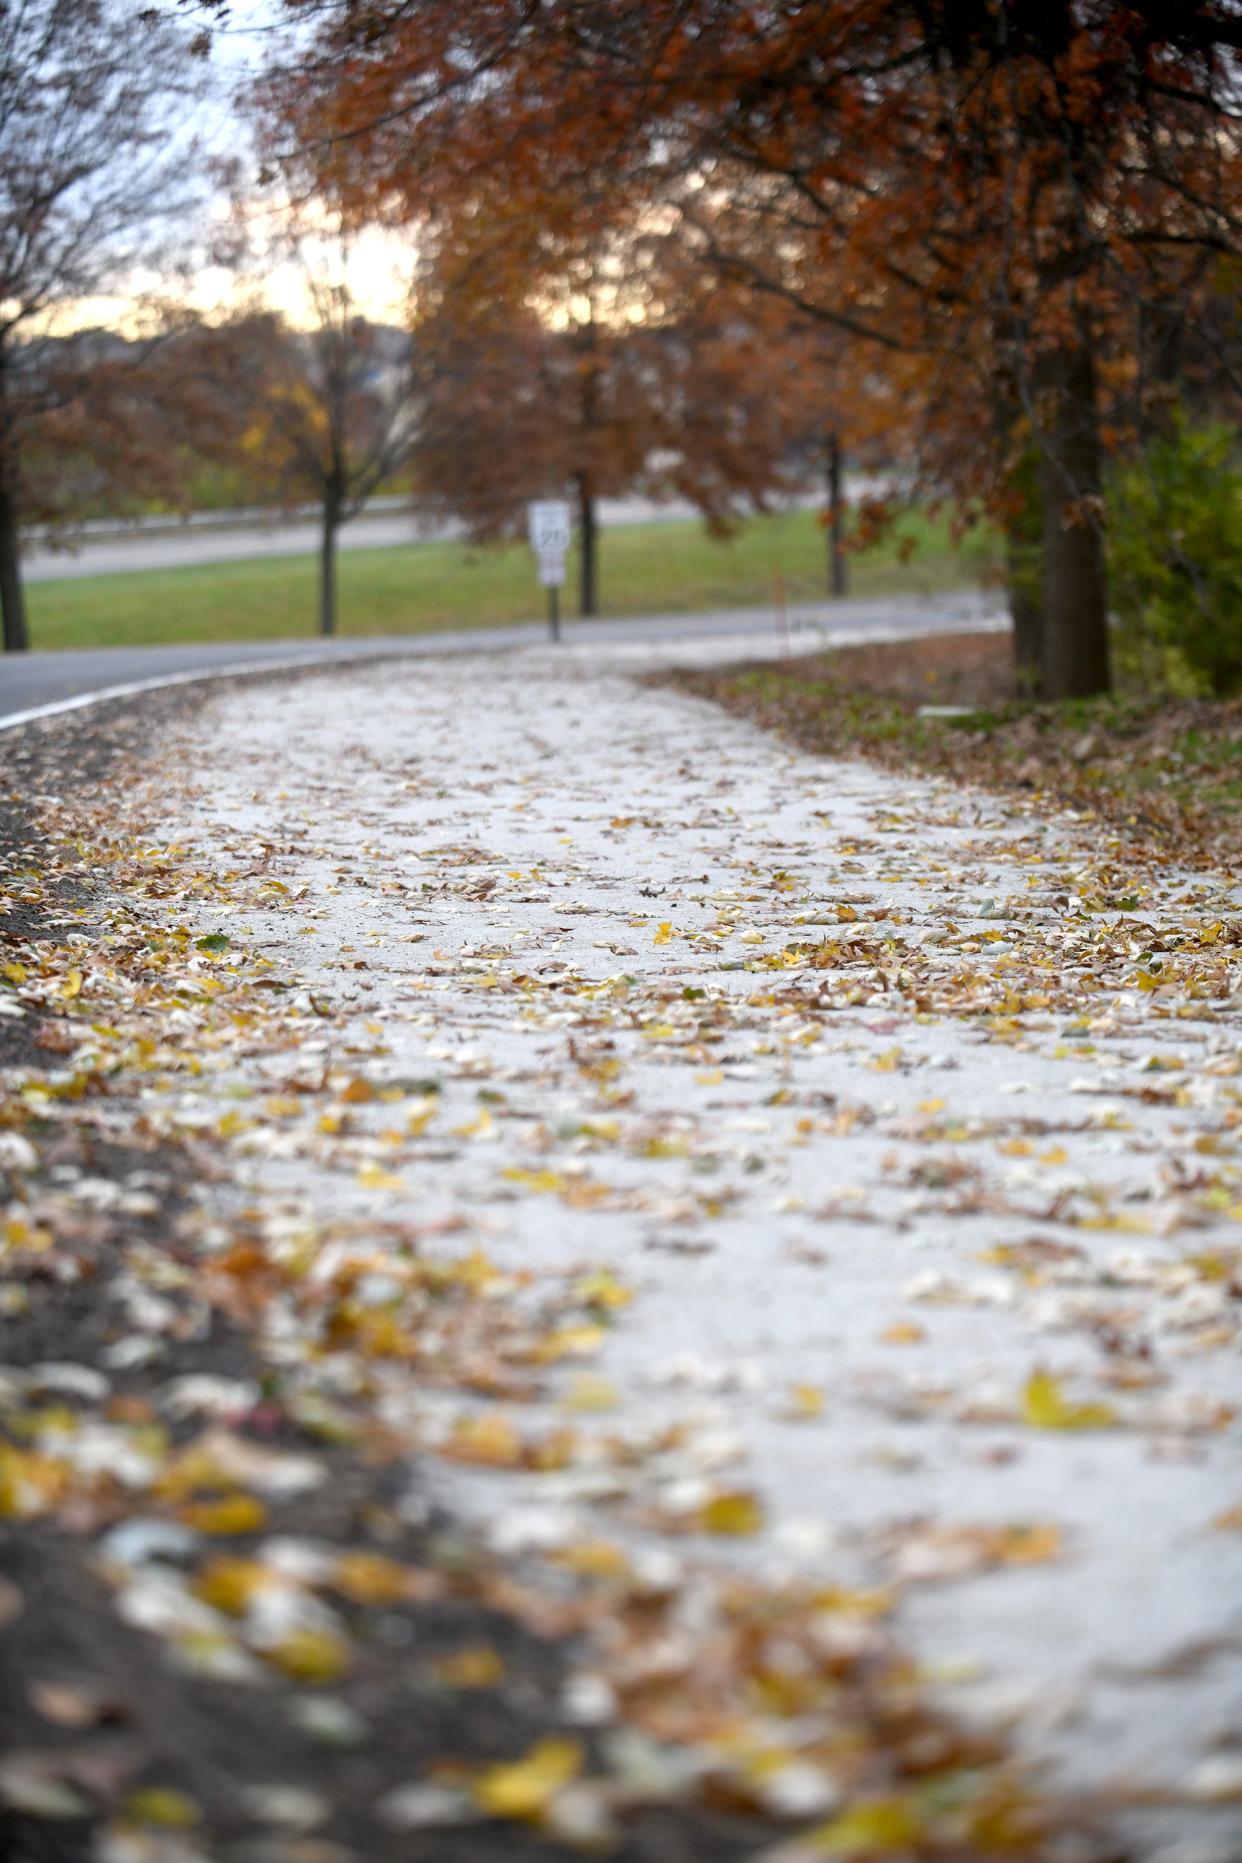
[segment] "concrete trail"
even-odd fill
[[[1237,1856],[1242,1534],[1214,1522],[1242,1500],[1237,1317],[1240,978],[1219,940],[1239,897],[1224,877],[1121,868],[1097,828],[926,781],[813,758],[691,699],[632,681],[653,652],[570,651],[504,659],[443,658],[213,696],[136,799],[203,870],[237,870],[261,855],[277,902],[192,907],[195,931],[224,931],[352,1014],[350,1042],[317,1060],[395,1083],[437,1079],[436,1112],[424,1136],[394,1140],[390,1104],[358,1105],[351,1138],[253,1128],[235,1141],[239,1194],[252,1204],[461,1223],[457,1242],[512,1268],[591,1262],[634,1290],[586,1380],[567,1370],[559,1420],[633,1442],[632,1466],[582,1456],[553,1474],[444,1475],[445,1490],[515,1553],[605,1527],[644,1539],[723,1492],[754,1497],[764,1527],[718,1543],[749,1566],[904,1586],[903,1629],[962,1712],[1017,1722],[1027,1746],[1075,1783],[1159,1783],[1189,1798],[1171,1826],[1135,1826],[1141,1855]],[[384,1390],[387,1420],[435,1435],[437,1400],[398,1367]],[[271,1085],[208,1068],[183,1111],[200,1122]]]

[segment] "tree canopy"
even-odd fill
[[[133,9],[116,0],[14,0],[0,9],[0,595],[6,648],[26,646],[17,528],[27,495],[21,459],[34,427],[82,396],[84,351],[70,361],[45,340],[59,308],[75,307],[133,278],[138,269],[172,268],[189,253],[191,207],[201,197],[202,177],[185,134],[186,119],[201,87],[201,69],[190,56],[187,34],[165,19],[135,20]]]
[[[1051,694],[1093,691],[1108,682],[1104,564],[1099,525],[1102,451],[1143,419],[1158,378],[1162,336],[1191,322],[1240,232],[1237,60],[1242,28],[1231,6],[1067,0],[848,0],[829,6],[766,7],[715,0],[619,0],[605,9],[576,0],[373,0],[366,5],[299,8],[319,21],[316,57],[268,81],[274,119],[313,153],[320,182],[360,211],[466,227],[485,222],[491,247],[532,282],[554,277],[565,250],[616,228],[661,224],[716,275],[743,282],[879,356],[900,357],[925,462],[941,484],[1009,509],[1024,451],[1036,452],[1044,547],[1042,675]]]

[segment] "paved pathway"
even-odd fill
[[[179,843],[186,867],[217,876],[216,904],[178,900],[174,915],[297,978],[307,1023],[298,1070],[331,1080],[338,1105],[237,1119],[238,1093],[278,1092],[290,1057],[216,1056],[176,1105],[181,1130],[234,1119],[239,1194],[278,1233],[359,1216],[419,1222],[510,1270],[595,1272],[612,1320],[598,1358],[566,1365],[554,1406],[506,1406],[504,1427],[529,1442],[572,1424],[574,1444],[551,1473],[444,1473],[443,1488],[508,1550],[560,1547],[611,1532],[673,1560],[696,1522],[723,1559],[905,1588],[900,1624],[962,1712],[1019,1723],[1022,1741],[1074,1782],[1161,1785],[1187,1801],[1171,1821],[1136,1822],[1136,1856],[1236,1858],[1241,1799],[1242,1559],[1237,1300],[1242,1218],[1237,887],[1133,861],[1086,823],[1025,815],[974,793],[812,758],[690,699],[634,684],[652,649],[447,659],[214,696],[128,806]],[[376,1370],[381,1413],[414,1441],[461,1443],[462,1406],[395,1361]],[[345,1013],[345,1024],[316,1026],[315,1004]]]
[[[64,706],[102,692],[257,670],[275,663],[296,664],[454,652],[487,653],[540,643],[548,638],[546,625],[532,623],[425,635],[260,641],[141,647],[134,646],[0,656],[0,730],[28,710],[50,705]],[[993,601],[969,590],[941,597],[827,602],[795,605],[788,610],[788,628],[781,627],[771,608],[745,608],[695,615],[675,614],[608,618],[590,622],[566,622],[563,632],[567,644],[690,641],[717,636],[728,653],[810,650],[828,640],[840,643],[962,628],[1003,629],[1008,623]]]

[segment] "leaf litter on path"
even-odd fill
[[[92,888],[49,937],[10,936],[0,993],[29,1042],[5,1073],[0,1508],[14,1547],[50,1539],[110,1602],[121,1638],[154,1638],[162,1690],[278,1702],[289,1740],[220,1833],[210,1779],[143,1728],[122,1766],[83,1771],[47,1702],[95,1698],[113,1674],[37,1673],[17,1759],[0,1780],[13,1816],[105,1825],[116,1857],[246,1845],[262,1827],[291,1863],[308,1841],[370,1857],[422,1830],[446,1859],[499,1816],[539,1842],[643,1854],[652,1815],[678,1815],[684,1855],[760,1855],[786,1839],[804,1854],[1052,1855],[1103,1806],[1124,1804],[1111,1853],[1155,1857],[1185,1832],[1226,1843],[1240,1538],[1214,1524],[1238,1491],[1236,1381],[1242,1223],[1238,896],[1230,873],[1116,866],[1099,835],[970,795],[806,758],[694,704],[567,660],[452,665],[241,690],[172,725],[91,803],[62,781],[40,809],[52,852],[4,881],[12,908],[33,909],[69,869]],[[1132,1678],[1193,1644],[1224,1655],[1150,1688]],[[392,1732],[403,1686],[442,1745]],[[30,1632],[20,1566],[11,1622]],[[538,1643],[543,1693],[525,1681]]]

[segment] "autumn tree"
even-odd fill
[[[415,390],[407,336],[361,316],[345,278],[326,277],[312,270],[306,275],[311,327],[299,329],[274,312],[256,312],[237,320],[231,332],[231,348],[248,361],[257,379],[241,446],[252,467],[288,501],[314,500],[320,512],[319,632],[331,636],[337,624],[337,553],[341,528],[359,514],[369,498],[409,461],[414,436]]]
[[[229,397],[239,380],[234,358],[224,367],[218,331],[191,314],[167,315],[146,335],[125,337],[100,327],[78,330],[59,338],[31,339],[23,362],[40,389],[25,408],[21,462],[22,510],[26,523],[39,523],[53,536],[72,532],[84,515],[115,514],[149,505],[189,508],[195,475],[206,460],[230,458],[236,447],[237,423],[229,418]]]
[[[422,392],[416,464],[424,493],[464,517],[481,537],[520,532],[527,501],[536,496],[568,495],[576,506],[581,559],[581,612],[593,615],[598,607],[598,499],[637,491],[655,499],[677,495],[699,507],[711,529],[723,532],[746,509],[758,509],[799,488],[833,457],[832,435],[847,426],[854,434],[864,390],[846,384],[835,345],[777,303],[744,286],[712,280],[671,241],[649,228],[631,228],[625,241],[559,253],[558,276],[522,297],[525,270],[492,245],[489,218],[480,212],[450,250],[439,249],[425,269],[416,344]],[[837,578],[842,565],[838,469]]]
[[[377,0],[367,8],[319,7],[319,55],[312,71],[271,91],[299,133],[319,150],[324,183],[406,214],[476,212],[482,187],[499,226],[604,226],[646,208],[672,217],[690,250],[722,277],[739,277],[871,352],[916,358],[922,452],[930,476],[1005,516],[1021,501],[1023,455],[1034,449],[1044,555],[1039,621],[1043,686],[1052,697],[1097,691],[1108,684],[1107,600],[1101,532],[1101,471],[1105,448],[1143,406],[1137,324],[1152,304],[1193,306],[1217,254],[1239,244],[1237,58],[1242,31],[1231,5],[1114,4],[1105,0],[851,0],[832,6],[758,9],[708,0],[622,0],[606,8],[554,0],[534,10],[510,0]]]
[[[597,321],[590,299],[581,300],[582,317],[553,328],[528,306],[449,294],[441,297],[418,324],[419,430],[414,456],[418,488],[428,500],[465,519],[476,536],[485,539],[521,533],[527,504],[532,498],[566,495],[575,505],[580,551],[580,610],[585,617],[598,612],[598,501],[644,485],[658,430],[649,384],[642,380],[624,330]]]
[[[190,58],[186,36],[164,19],[136,22],[133,8],[114,0],[12,0],[0,10],[0,601],[6,650],[25,648],[28,640],[20,567],[20,524],[30,502],[23,455],[36,430],[45,442],[58,417],[83,404],[85,346],[67,349],[52,342],[58,315],[72,314],[83,301],[131,284],[137,266],[153,267],[190,248],[191,212],[201,190],[193,152],[182,131],[201,86],[201,68]]]
[[[681,331],[609,324],[584,301],[582,318],[554,328],[527,307],[443,305],[418,331],[423,392],[415,460],[421,492],[467,520],[475,534],[483,538],[520,533],[531,497],[565,495],[574,504],[580,553],[580,612],[595,615],[599,601],[599,500],[629,493],[690,498],[718,528],[728,523],[741,499],[761,504],[783,487],[787,458],[756,431],[745,436],[745,410],[735,402],[731,419],[714,419],[724,404],[709,409],[695,399],[695,390],[708,388],[706,363],[692,382]]]

